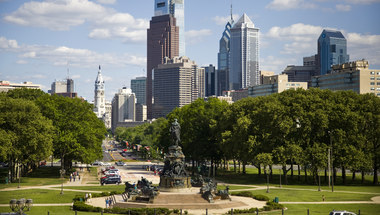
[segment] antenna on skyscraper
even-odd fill
[[[67,60],[67,79],[69,79],[69,60]]]
[[[231,18],[231,24],[233,24],[234,23],[232,9],[232,0],[231,2],[230,12]]]

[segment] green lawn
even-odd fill
[[[370,201],[371,198],[378,195],[364,194],[356,194],[332,192],[304,191],[295,190],[279,189],[270,189],[270,193],[266,193],[266,189],[264,190],[249,191],[254,194],[260,194],[268,196],[270,199],[274,199],[275,197],[279,197],[280,204],[282,202],[317,202],[322,201],[322,195],[326,196],[325,197],[325,201]]]
[[[239,186],[231,185],[230,187],[229,185],[229,189],[230,191],[234,190],[247,189],[252,189],[256,187],[247,186],[243,186],[245,185]],[[218,190],[223,190],[227,187],[224,185],[219,185],[217,186]]]
[[[36,207],[32,207],[30,211],[26,212],[26,214],[31,215],[47,215],[48,211],[50,212],[50,215],[75,215],[75,212],[71,210],[71,208],[70,206],[66,206],[48,207],[40,207],[34,206]],[[99,215],[102,213],[88,212],[79,212],[78,210],[77,215]],[[0,207],[0,213],[3,212],[11,212],[9,208],[10,207]],[[108,215],[115,215],[113,214],[105,214]]]
[[[376,193],[380,195],[380,186],[356,186],[350,185],[352,186],[347,186],[337,185],[339,186],[334,186],[334,191],[342,191],[361,192]],[[318,190],[318,186],[312,185],[284,185],[281,187],[286,188],[306,189]],[[321,189],[324,191],[331,191],[331,187],[325,186],[321,186]],[[276,187],[279,187],[277,184]]]
[[[221,181],[228,183],[239,184],[247,184],[266,185],[266,178],[264,177],[263,170],[261,176],[258,175],[258,168],[247,168],[246,170],[247,174],[235,173],[231,167],[229,171],[221,169],[218,170],[218,174],[216,178]],[[298,172],[295,168],[293,179],[291,179],[290,170],[287,175],[289,185],[313,185],[314,180],[311,175],[308,175],[306,182],[305,180],[304,171],[300,171],[300,181],[298,181]],[[351,174],[347,173],[346,181],[347,185],[372,186],[372,182],[373,176],[365,175],[365,179],[364,184],[361,184],[361,177],[359,174],[353,182],[351,179]],[[280,177],[280,169],[273,169],[273,178],[268,183],[275,185],[279,185]],[[343,185],[342,180],[341,173],[338,173],[337,178],[335,185]],[[322,174],[320,178],[321,180],[321,185],[328,185],[328,181],[325,181],[324,174]],[[282,175],[282,183],[284,183],[284,175]]]
[[[43,167],[37,169],[26,176],[21,178],[20,187],[27,186],[38,186],[47,185],[60,184],[63,182],[60,178],[59,169],[61,168],[57,167]],[[18,185],[18,181],[13,183],[5,184],[5,177],[7,176],[8,170],[7,168],[1,168],[0,171],[0,189],[2,189],[12,187],[17,187]],[[67,182],[67,179],[63,179],[66,180]]]
[[[123,184],[119,184],[121,185],[114,185],[96,186],[64,186],[64,189],[72,189],[81,190],[98,191],[110,192],[113,191],[124,191],[125,189],[125,185]],[[61,188],[57,186],[56,188]]]
[[[312,215],[328,215],[330,211],[337,210],[346,210],[358,214],[359,209],[360,211],[360,215],[378,215],[380,210],[380,205],[378,204],[340,204],[334,205],[329,204],[327,205],[285,205],[288,209],[284,211],[284,215],[307,215],[307,209],[309,209],[309,214]],[[274,211],[270,212],[262,212],[262,214],[278,215],[282,215],[281,211]],[[249,214],[244,214],[247,215]]]
[[[32,189],[28,189],[28,190],[6,191],[0,191],[0,204],[8,204],[11,198],[12,199],[19,199],[23,198],[28,199],[33,199],[34,204],[35,203],[71,203],[73,198],[77,195],[82,195],[85,193],[81,192],[76,192],[66,191],[65,190],[63,195],[60,194],[60,190],[54,190]]]

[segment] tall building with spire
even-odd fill
[[[147,115],[148,119],[152,119],[153,103],[154,103],[153,92],[153,79],[152,79],[154,70],[158,65],[162,64],[165,57],[171,58],[175,57],[179,55],[179,28],[176,24],[176,18],[170,14],[165,15],[154,16],[150,22],[150,27],[147,31],[147,70],[146,91],[146,95]]]
[[[103,78],[101,72],[101,67],[99,64],[99,68],[97,77],[95,81],[95,86],[94,107],[94,111],[96,114],[98,118],[102,118],[105,113],[106,113],[105,96],[105,87]]]
[[[155,12],[155,16],[158,16],[170,14],[174,16],[176,20],[176,24],[179,28],[179,56],[185,56],[186,54],[185,49],[186,51],[185,34],[185,21],[184,14],[185,16],[184,4],[184,0],[155,0],[155,7],[154,5]]]
[[[229,80],[229,90],[237,90],[251,86],[260,85],[259,60],[259,29],[255,28],[254,24],[246,14],[243,15],[234,25],[231,29],[230,51]]]
[[[231,29],[232,26],[234,22],[232,12],[232,4],[231,6],[231,18],[227,23],[225,27],[225,29],[219,42],[218,64],[218,66],[216,78],[215,82],[216,84],[216,94],[217,96],[221,96],[223,91],[228,91],[229,89],[229,71],[230,51]]]

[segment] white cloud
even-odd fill
[[[380,3],[380,0],[345,0],[345,2],[355,4],[369,4],[376,3]]]
[[[107,8],[94,2],[87,0],[48,0],[43,2],[37,2],[33,1],[25,3],[15,11],[5,16],[4,21],[11,23],[26,26],[41,27],[56,31],[61,31],[68,30],[72,27],[81,25],[85,23],[89,23],[91,27],[88,36],[94,39],[120,39],[124,42],[141,42],[146,41],[146,30],[149,25],[149,20],[143,19],[137,19],[127,13],[118,13],[113,9]],[[101,0],[100,2],[103,4],[107,3],[111,4],[117,2],[114,0]]]
[[[19,60],[15,62],[18,64],[27,64],[28,62],[24,60]]]
[[[260,61],[261,65],[260,66],[260,70],[267,71],[271,71],[275,73],[276,74],[280,73],[285,69],[287,65],[292,65],[296,64],[297,60],[298,59],[293,58],[283,57],[276,56],[276,57],[270,55],[264,58],[261,58]]]
[[[306,41],[310,41],[315,40],[316,37],[323,31],[323,27],[317,26],[309,25],[301,23],[297,23],[287,27],[280,27],[276,26],[271,28],[265,36],[278,39],[285,40]]]
[[[351,10],[351,6],[349,5],[338,4],[337,6],[336,4],[336,8],[338,11],[342,11],[347,12]]]
[[[16,40],[8,40],[4,37],[0,37],[0,49],[16,49],[18,48],[18,44]]]
[[[202,42],[204,38],[212,34],[212,31],[209,29],[202,29],[200,30],[192,30],[188,31],[185,33],[186,39],[186,43],[190,45],[200,43]]]
[[[356,33],[348,33],[346,37],[348,46],[348,52],[350,55],[350,61],[356,60],[363,59],[363,58],[369,60],[371,66],[372,63],[373,64],[380,65],[380,58],[377,56],[380,56],[380,35],[364,35]]]
[[[69,78],[73,79],[80,79],[81,76],[79,75],[74,75]]]
[[[38,79],[44,79],[48,77],[46,75],[38,74],[34,74],[36,75],[32,75],[31,78]]]
[[[227,22],[231,20],[231,16],[216,16],[211,19],[218,25],[222,25],[223,26],[227,24]],[[233,14],[233,18],[235,22],[239,19],[239,15],[237,14]]]
[[[4,37],[0,37],[0,51],[13,52],[19,53],[20,60],[30,59],[32,58],[41,59],[54,65],[59,66],[66,66],[69,59],[70,63],[70,66],[82,68],[92,68],[94,64],[95,66],[102,62],[112,65],[120,66],[122,67],[127,65],[142,66],[146,65],[146,58],[132,55],[128,54],[104,53],[99,53],[86,49],[80,49],[72,48],[64,46],[56,47],[52,46],[30,45],[5,46],[4,44],[17,44],[17,41],[13,40],[9,40]]]
[[[117,0],[98,0],[96,1],[102,4],[115,4]]]
[[[276,10],[281,10],[300,9],[310,9],[318,7],[316,5],[312,3],[306,2],[303,0],[274,0],[266,6],[266,8]]]
[[[85,21],[97,19],[107,14],[107,9],[102,6],[87,0],[58,0],[54,1],[50,0],[51,1],[39,2],[32,1],[25,3],[14,12],[4,17],[5,21],[16,24],[26,26],[43,27],[52,30],[56,30],[60,31],[64,30],[68,30],[73,26],[77,26],[83,24]]]

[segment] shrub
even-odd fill
[[[74,202],[73,206],[73,210],[79,211],[96,212],[101,212],[102,210],[102,208],[100,207],[94,207],[90,205],[85,204],[84,202],[83,202],[78,201]]]
[[[253,198],[260,201],[269,201],[269,197],[268,197],[264,195],[258,194],[259,195],[254,195],[254,197]]]
[[[233,193],[231,194],[237,196],[249,197],[253,197],[255,196],[251,193],[253,192],[247,191],[243,191],[239,192]]]
[[[269,201],[266,203],[268,205],[264,206],[264,211],[268,211],[273,210],[283,209],[285,207],[281,204],[277,203]]]
[[[249,209],[233,209],[233,213],[236,214],[245,214],[243,213],[255,214],[257,210],[257,208],[251,208]],[[231,213],[230,212],[230,211],[226,213],[227,214]]]

